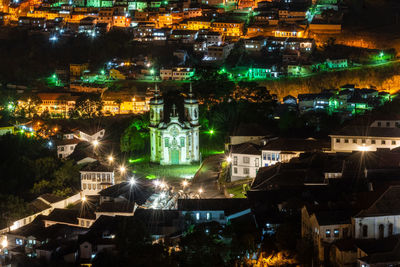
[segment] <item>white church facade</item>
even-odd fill
[[[150,124],[151,162],[159,163],[161,165],[184,165],[200,161],[199,144],[199,106],[198,101],[194,98],[191,90],[184,102],[184,108],[185,114],[183,122],[179,120],[179,116],[175,103],[172,107],[172,111],[169,117],[164,116],[164,100],[160,96],[156,86],[154,98],[150,99]]]

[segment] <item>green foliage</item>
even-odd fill
[[[142,152],[146,151],[149,141],[149,137],[148,128],[149,120],[148,115],[140,115],[142,116],[135,117],[132,121],[128,128],[126,128],[121,137],[120,144],[120,148],[122,152],[129,152],[138,154]]]
[[[220,98],[224,99],[228,98],[233,91],[235,87],[234,82],[229,79],[227,74],[225,73],[220,74],[216,69],[199,69],[196,73],[195,81],[193,85],[194,90],[200,98],[207,99],[207,100],[214,99],[220,99]]]
[[[12,222],[23,217],[28,214],[28,210],[26,204],[22,199],[16,196],[3,194],[5,195],[0,195],[0,225],[3,227],[10,225]]]
[[[101,101],[101,96],[97,94],[87,94],[81,96],[76,100],[75,109],[82,117],[92,117],[97,115],[101,115],[101,111],[103,104],[102,99]]]

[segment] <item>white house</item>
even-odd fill
[[[400,193],[400,186],[391,186],[368,208],[360,212],[353,218],[353,222],[355,231],[354,234],[356,239],[380,239],[394,235],[400,234],[400,203],[399,199]]]
[[[57,148],[57,153],[58,157],[63,159],[68,157],[68,156],[72,154],[75,149],[76,145],[80,142],[82,142],[78,139],[74,138],[71,139],[55,140],[55,144]]]
[[[81,178],[81,188],[83,195],[97,195],[101,190],[106,188],[114,184],[114,171],[112,167],[103,165],[97,161],[87,165],[80,170]]]
[[[163,80],[187,80],[191,78],[194,74],[194,70],[193,68],[185,67],[173,67],[175,68],[167,69],[161,69],[160,72],[160,78]]]
[[[279,162],[289,162],[291,158],[298,157],[302,153],[307,152],[318,151],[322,151],[329,148],[327,144],[318,140],[311,138],[306,139],[292,138],[278,138],[276,139],[272,139],[267,142],[266,145],[261,148],[262,158],[262,166],[264,167],[273,165]]]
[[[224,225],[231,220],[245,215],[251,213],[250,205],[247,199],[178,199],[178,211],[181,212],[183,219],[188,215],[190,216],[196,224],[214,221]]]
[[[258,145],[251,143],[244,143],[236,145],[232,145],[229,157],[230,157],[231,161],[231,181],[234,181],[242,179],[251,178],[255,178],[261,163],[261,153]]]
[[[80,129],[75,132],[75,136],[81,140],[83,141],[92,142],[96,140],[100,140],[104,138],[105,133],[105,129],[101,129],[98,128],[94,129],[84,129],[86,130]]]
[[[375,151],[379,148],[393,149],[400,146],[400,119],[390,120],[378,119],[369,124],[358,125],[354,124],[345,127],[330,136],[331,140],[331,150],[337,152],[366,151]]]

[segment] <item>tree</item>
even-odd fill
[[[97,94],[87,94],[78,98],[75,105],[75,109],[78,111],[81,116],[90,117],[92,117],[97,114],[100,114],[103,104],[102,99],[101,101],[101,96]]]
[[[10,195],[0,195],[0,223],[4,223],[8,225],[11,225],[11,223],[27,215],[28,211],[26,204],[22,199],[16,196]]]

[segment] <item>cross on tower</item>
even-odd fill
[[[175,117],[176,117],[176,106],[177,105],[173,104],[172,109],[172,116]]]

